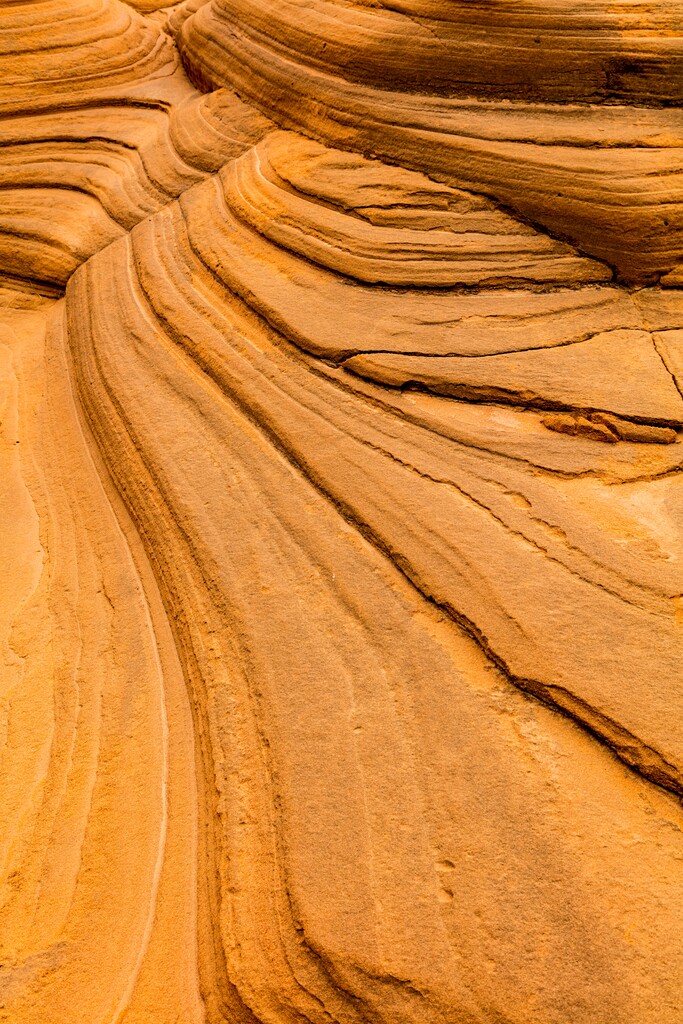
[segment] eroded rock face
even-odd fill
[[[165,11],[156,0],[0,3],[0,304],[1,428],[2,856],[0,1019],[16,1024],[330,1024],[679,1024],[683,1017],[683,459],[683,311],[682,274],[683,18],[676,3],[530,2],[189,0]]]

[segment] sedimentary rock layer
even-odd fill
[[[238,29],[273,51],[329,74],[338,75],[354,82],[375,84],[387,81],[406,91],[424,92],[426,82],[436,94],[557,101],[627,101],[642,105],[669,104],[683,101],[683,17],[673,0],[654,5],[648,1],[615,3],[593,0],[578,6],[571,0],[560,0],[551,8],[542,0],[526,0],[511,7],[502,3],[443,0],[389,0],[378,5],[360,0],[313,0],[307,6],[307,19],[303,21],[301,5],[294,0],[213,0],[200,6],[192,30],[202,39],[208,65],[225,39]]]
[[[665,718],[650,685],[629,708],[615,703],[642,678],[641,651],[656,657],[664,704],[671,707],[675,614],[655,555],[649,579],[629,577],[629,557],[643,567],[642,539],[634,536],[631,554],[598,534],[595,517],[616,487],[627,523],[628,485],[586,479],[581,473],[532,481],[518,463],[404,419],[421,417],[419,405],[400,418],[334,372],[304,361],[217,282],[191,250],[218,215],[195,220],[212,182],[139,228],[79,271],[68,288],[67,310],[78,388],[97,440],[132,511],[160,578],[199,719],[205,805],[215,825],[202,867],[223,895],[215,907],[227,978],[258,1019],[416,1020],[591,1020],[607,1006],[613,1019],[675,1017],[676,913],[670,923],[650,906],[648,857],[630,845],[632,825],[611,816],[634,813],[655,827],[665,806],[678,815],[678,801],[650,789],[586,732],[525,696],[510,668],[492,663],[452,619],[467,609],[470,633],[484,627],[499,653],[523,656],[537,680],[562,665],[564,688],[544,688],[647,775],[663,769],[647,724]],[[637,857],[629,874],[628,921],[638,920],[638,945],[625,941],[621,912],[627,848]],[[578,983],[587,942],[599,982],[588,989]],[[213,988],[214,1020],[236,1013],[227,981],[221,1005]],[[609,645],[619,645],[623,660],[610,670]],[[653,492],[671,485],[662,464]],[[562,445],[590,448],[590,440],[562,438]],[[585,673],[586,651],[592,637],[593,672]],[[667,949],[666,964],[653,956],[659,942]],[[678,886],[679,871],[671,862],[669,881]],[[659,446],[649,458],[668,458]]]
[[[228,94],[201,97],[186,79],[170,40],[158,23],[146,20],[118,0],[71,0],[66,4],[42,0],[38,3],[11,5],[0,26],[0,52],[4,48],[0,79],[0,254],[2,279],[50,295],[59,293],[78,264],[176,197],[262,135],[269,122]]]
[[[634,54],[633,82],[645,91],[637,98],[628,89],[611,94],[614,104],[597,104],[584,70],[575,77],[549,72],[554,83],[576,82],[576,91],[561,96],[535,88],[540,80],[538,66],[553,69],[549,54],[535,42],[539,31],[525,32],[537,64],[508,59],[499,67],[504,85],[481,92],[449,67],[446,58],[429,56],[430,74],[418,70],[421,86],[390,69],[393,59],[407,70],[412,62],[399,48],[382,44],[382,31],[398,24],[412,55],[438,45],[426,21],[390,12],[383,6],[320,2],[319,43],[314,32],[286,34],[297,3],[241,3],[236,0],[212,0],[183,22],[176,34],[185,65],[198,83],[232,86],[284,127],[299,129],[316,139],[427,171],[433,178],[489,196],[560,237],[570,239],[586,253],[607,261],[625,281],[653,281],[675,270],[683,252],[681,108],[645,106],[648,75]],[[671,3],[648,23],[646,12],[627,4],[622,15],[638,17],[640,41],[662,51],[663,84],[683,80],[679,70],[681,17]],[[593,17],[582,24],[573,4],[566,11],[572,39],[598,66],[609,59],[609,47],[595,27],[616,21],[610,5],[596,2]],[[488,29],[477,43],[468,38],[466,5],[441,4],[456,48],[464,44],[491,82],[492,66],[482,55],[491,38]],[[348,45],[361,63],[374,51],[383,68],[354,79],[354,61],[348,57],[327,58],[348,19],[361,26]],[[444,96],[435,94],[436,68],[445,68],[455,85]],[[566,60],[572,48],[563,42],[556,11],[551,36]],[[500,27],[506,16],[498,3],[481,17]],[[623,23],[612,40],[628,53],[628,27]],[[515,73],[534,88],[515,88]],[[317,59],[311,59],[308,46],[317,48]],[[533,4],[539,15],[547,5]],[[524,22],[523,13],[510,16]]]
[[[132,531],[124,534],[101,482],[74,403],[57,309],[46,338],[47,309],[0,309],[2,368],[2,502],[4,530],[2,585],[2,864],[0,1018],[12,1022],[87,1022],[128,1019],[202,1020],[196,974],[196,798],[191,772],[193,746],[191,722],[181,671],[152,577],[143,579],[131,553]]]
[[[189,351],[239,401],[363,532],[400,560],[402,568],[425,595],[466,622],[522,685],[577,708],[584,704],[593,729],[600,718],[615,723],[614,745],[620,727],[632,737],[622,744],[624,756],[676,789],[681,788],[681,747],[676,720],[662,713],[676,694],[680,651],[674,598],[681,584],[671,561],[664,567],[657,556],[648,571],[640,558],[630,566],[629,548],[591,528],[590,500],[585,528],[561,481],[529,479],[528,469],[475,447],[453,445],[421,424],[407,424],[383,392],[383,409],[355,387],[348,374],[330,371],[324,363],[304,361],[285,343],[290,282],[297,284],[296,270],[278,249],[268,246],[227,213],[222,173],[131,233],[130,239],[92,260],[92,274],[100,265],[98,283],[87,286],[88,274],[75,276],[68,299],[75,342],[84,353],[97,341],[85,333],[92,301],[112,282],[111,308],[121,311],[120,337],[146,335],[148,315],[126,280],[133,274],[163,331]],[[607,411],[629,419],[681,424],[683,401],[647,332],[617,331],[573,344],[496,356],[356,356],[344,365],[389,384],[405,383],[400,366],[456,365],[456,369],[423,371],[423,384],[458,397],[496,398],[507,380],[506,400],[522,406],[550,404]],[[237,307],[242,340],[230,362],[224,341],[236,330],[228,310]],[[472,564],[472,554],[480,543],[496,555]],[[255,250],[263,275],[244,279]],[[616,665],[610,655],[617,638],[621,649],[632,652]],[[366,346],[376,351],[370,318],[364,324]],[[680,462],[678,445],[669,458],[656,452],[667,468]],[[116,320],[106,318],[106,346],[110,351]],[[250,322],[241,302],[233,306],[238,296],[259,318]],[[622,350],[623,370],[616,375],[615,348]],[[648,681],[655,657],[657,686]],[[448,373],[462,385],[443,386]],[[527,512],[517,504],[519,494],[529,502]],[[661,692],[661,710],[645,711],[655,703]],[[381,367],[399,367],[389,379]],[[307,320],[315,325],[315,313],[309,304]],[[311,268],[301,260],[304,282]],[[659,723],[651,734],[644,722]],[[676,476],[664,486],[678,488]],[[324,278],[315,290],[324,296]]]
[[[0,1021],[21,1024],[679,1024],[683,1016],[683,564],[682,20],[675,3],[515,3],[187,0],[166,10],[157,0],[0,1],[0,507],[0,693]]]

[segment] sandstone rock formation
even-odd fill
[[[683,1009],[683,20],[678,3],[547,0],[187,0],[170,8],[154,0],[0,0],[0,435],[2,711],[1,781],[0,1022],[32,1024],[681,1024]]]

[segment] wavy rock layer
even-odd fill
[[[668,722],[679,656],[673,612],[653,549],[652,576],[628,581],[629,552],[608,554],[594,524],[605,491],[630,485],[589,482],[578,473],[531,483],[517,461],[454,439],[464,426],[450,421],[451,438],[425,425],[418,404],[406,422],[320,365],[305,363],[243,305],[220,290],[190,246],[195,233],[204,238],[215,213],[198,222],[188,195],[185,217],[173,207],[83,267],[69,286],[67,306],[79,391],[102,450],[157,566],[196,707],[202,709],[203,786],[216,828],[204,870],[224,892],[218,919],[228,978],[258,1019],[416,1020],[591,1020],[607,1006],[613,1020],[657,1020],[677,1006],[678,915],[666,921],[647,894],[669,856],[651,868],[639,852],[628,869],[632,825],[604,814],[605,805],[654,825],[663,812],[680,814],[676,800],[650,791],[586,734],[519,692],[525,685],[568,707],[642,771],[678,788],[681,740],[650,734],[652,721]],[[451,618],[461,612],[516,664],[496,668]],[[646,650],[658,669],[634,701]],[[587,988],[580,979],[586,955],[601,981]],[[625,919],[621,897],[625,867],[634,890]],[[638,919],[637,956],[624,929]],[[634,537],[631,554],[643,569],[642,540]],[[681,883],[679,867],[671,860],[668,886]],[[672,762],[665,778],[655,742]],[[661,802],[649,815],[638,794]],[[628,738],[614,723],[617,715],[633,729]],[[610,643],[624,654],[611,670]],[[655,946],[667,948],[666,965],[655,957]],[[582,643],[595,652],[590,673]],[[661,680],[661,708],[651,686]]]
[[[683,55],[680,38],[683,21],[678,6],[669,0],[657,5],[646,2],[607,3],[603,0],[590,0],[579,7],[571,0],[558,0],[551,9],[541,0],[525,0],[511,9],[500,3],[454,0],[389,0],[378,5],[360,0],[313,0],[307,6],[310,20],[304,25],[297,0],[210,0],[197,17],[196,31],[205,35],[208,54],[236,25],[272,49],[307,65],[358,82],[378,83],[383,77],[406,91],[423,91],[425,82],[438,94],[558,101],[628,101],[643,105],[676,102],[683,99],[682,83]]]
[[[120,1020],[131,1005],[138,1009],[131,1019],[201,1020],[194,951],[196,928],[196,795],[187,768],[193,757],[192,725],[177,656],[148,570],[139,571],[127,536],[102,485],[74,404],[57,316],[45,338],[46,311],[0,310],[3,375],[3,520],[8,527],[2,577],[3,755],[2,837],[3,841],[1,1019],[36,1022]]]
[[[185,65],[198,84],[231,86],[284,127],[300,129],[318,141],[384,157],[393,162],[426,171],[437,180],[485,194],[611,265],[623,281],[650,282],[675,271],[683,252],[681,107],[650,107],[647,65],[631,48],[641,45],[661,53],[648,67],[666,69],[662,82],[668,101],[676,102],[674,81],[681,83],[681,19],[677,6],[644,4],[592,4],[589,16],[567,2],[564,15],[545,3],[521,4],[522,10],[506,16],[500,4],[404,3],[400,15],[385,5],[317,1],[312,10],[318,13],[315,30],[302,33],[299,2],[212,0],[183,22],[177,36]],[[595,97],[586,67],[574,74],[553,65],[550,46],[561,63],[579,55],[604,79],[610,44],[619,49],[624,67],[631,61],[630,88]],[[457,62],[451,65],[444,48],[465,49],[490,87],[480,90]],[[486,51],[496,43],[492,25],[502,33],[505,60],[497,65]],[[448,25],[450,43],[430,18],[437,11]],[[516,46],[504,35],[506,19],[517,23]],[[543,68],[561,91],[540,88]],[[520,57],[520,38],[535,57],[530,64]],[[480,22],[479,35],[469,36],[470,18]],[[444,69],[444,96],[438,89],[439,69]],[[515,85],[516,74],[527,88]]]
[[[683,1013],[683,564],[683,382],[681,20],[674,3],[493,3],[188,0],[166,11],[156,0],[0,4],[0,497],[6,541],[0,562],[2,869],[0,876],[0,1020],[20,1024],[680,1024]]]
[[[42,0],[38,3],[11,5],[0,26],[0,52],[5,49],[0,75],[0,274],[5,281],[49,295],[58,294],[81,262],[120,236],[261,136],[269,122],[231,96],[201,97],[186,79],[171,41],[158,24],[144,19],[118,0],[69,0],[68,4]]]

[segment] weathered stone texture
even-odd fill
[[[0,0],[0,843],[0,1022],[34,1024],[682,1024],[683,1005],[683,13],[677,0],[518,0],[189,0],[169,8],[156,0]]]

